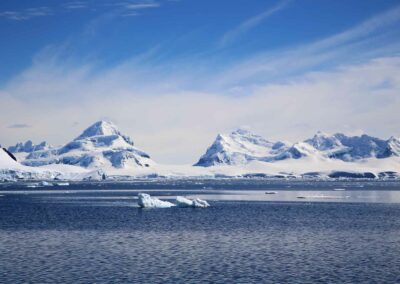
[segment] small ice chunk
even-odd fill
[[[139,193],[138,196],[138,205],[142,208],[169,208],[175,206],[174,204],[167,201],[163,201],[158,199],[159,198],[152,197],[148,194],[143,193]]]
[[[43,181],[39,184],[42,186],[53,186],[53,184],[46,181]]]
[[[207,201],[203,200],[197,198],[193,200],[180,196],[179,195],[176,199],[176,203],[178,207],[186,207],[201,208],[205,208],[210,206],[210,205]]]
[[[58,186],[67,186],[71,185],[67,182],[59,182],[55,184]]]

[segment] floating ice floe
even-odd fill
[[[210,206],[210,205],[207,201],[203,200],[197,198],[192,200],[181,196],[178,196],[176,199],[176,205],[179,207],[186,207],[201,208],[205,208]]]
[[[139,193],[138,196],[138,205],[142,208],[169,208],[174,206],[176,205],[172,203],[167,201],[163,201],[157,198],[153,197],[152,197],[148,194],[143,193]]]
[[[55,184],[58,186],[67,186],[71,185],[67,182],[59,182]]]
[[[343,188],[335,188],[332,190],[337,191],[344,191],[347,189]]]

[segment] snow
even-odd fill
[[[176,205],[167,201],[162,201],[157,198],[153,197],[152,197],[148,194],[143,193],[139,193],[138,196],[138,205],[142,208],[169,208],[174,206]]]
[[[179,207],[183,207],[202,208],[206,208],[210,206],[210,205],[207,201],[197,198],[192,200],[181,196],[178,196],[176,199],[176,205]]]

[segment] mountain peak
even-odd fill
[[[24,143],[21,142],[16,144],[16,145],[8,147],[8,151],[12,153],[22,153],[20,152],[30,153],[36,151],[46,150],[51,148],[51,147],[48,143],[44,141],[38,144],[34,144],[31,140],[29,140]]]
[[[252,134],[250,130],[243,128],[238,128],[234,130],[231,133],[231,135],[244,135],[242,136],[255,135],[253,134]]]
[[[320,131],[319,131],[310,139],[308,139],[304,141],[318,150],[323,151],[335,148],[342,147],[342,145],[338,138],[333,135],[334,136],[332,136]]]
[[[96,122],[83,131],[83,133],[74,140],[79,140],[90,137],[97,136],[122,135],[121,134],[115,125],[111,122],[103,120],[101,120]]]
[[[250,161],[263,159],[266,156],[273,152],[282,150],[284,143],[279,144],[268,141],[262,137],[253,133],[246,129],[239,128],[227,134],[218,134],[216,139],[206,152],[194,166],[202,166],[227,165],[235,165],[244,164]]]

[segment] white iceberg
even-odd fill
[[[142,208],[169,208],[175,206],[175,204],[171,203],[171,202],[159,200],[158,198],[152,197],[148,194],[143,193],[139,193],[138,196],[138,205]]]
[[[201,208],[205,208],[210,206],[210,205],[207,201],[203,200],[197,198],[192,200],[181,196],[178,196],[176,199],[176,205],[179,207],[184,207]]]

